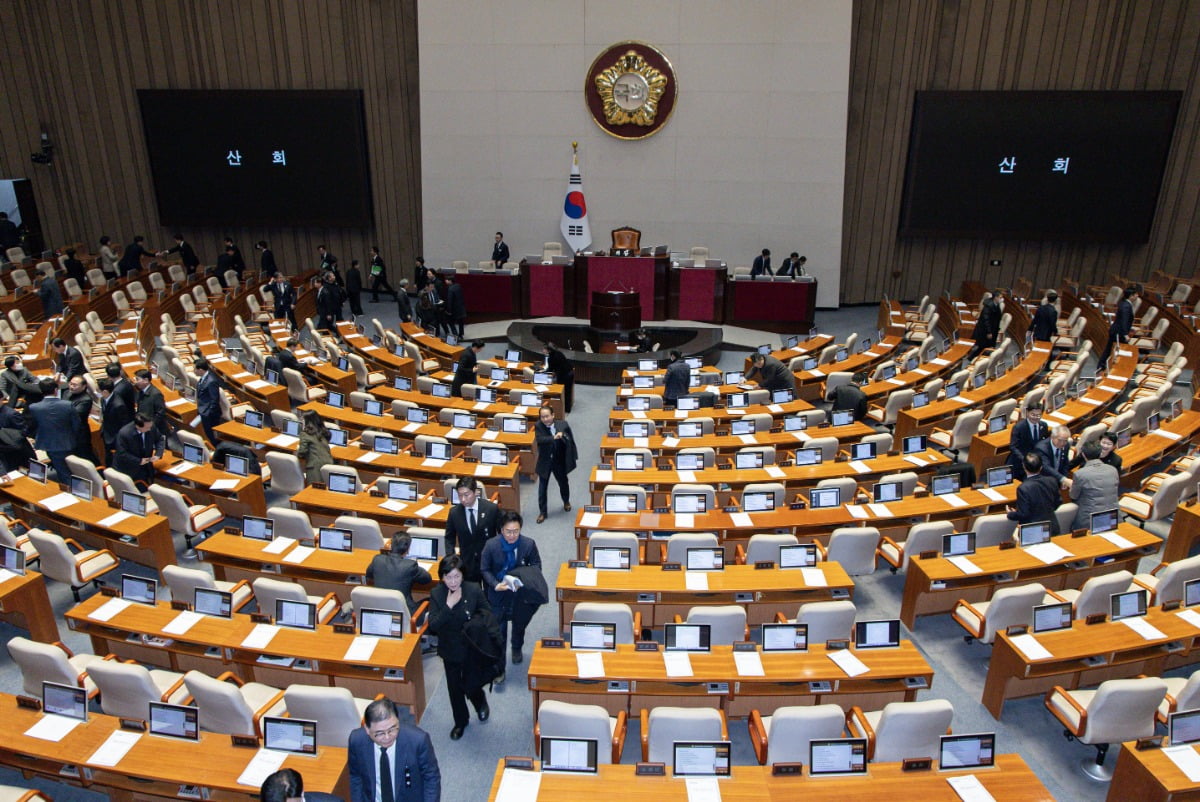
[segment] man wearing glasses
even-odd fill
[[[525,631],[537,608],[537,604],[527,600],[529,592],[524,590],[525,583],[536,581],[541,573],[541,558],[535,541],[522,534],[523,519],[519,512],[507,510],[500,515],[500,538],[489,539],[484,546],[481,558],[481,568],[488,599],[493,613],[499,624],[503,638],[507,641],[509,621],[512,625],[511,655],[513,664],[522,663]]]
[[[441,797],[440,770],[428,733],[415,726],[401,724],[394,702],[386,698],[373,701],[365,710],[363,727],[351,732],[348,742],[348,759],[350,774],[351,802],[439,802]]]

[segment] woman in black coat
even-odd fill
[[[464,582],[462,558],[453,553],[442,559],[439,565],[440,582],[430,593],[429,631],[438,637],[438,655],[442,658],[454,723],[449,738],[459,740],[469,722],[469,712],[465,701],[469,698],[481,722],[486,722],[491,714],[483,688],[472,681],[473,672],[470,666],[470,647],[463,632],[465,624],[481,609],[488,609],[487,601],[478,584]]]

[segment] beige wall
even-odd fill
[[[833,307],[838,301],[852,4],[846,0],[755,0],[742,2],[685,0],[418,0],[422,135],[421,162],[425,256],[435,263],[489,258],[493,232],[503,229],[514,256],[540,252],[543,241],[560,240],[559,224],[573,140],[580,141],[580,161],[595,248],[608,248],[610,229],[627,223],[643,230],[642,244],[668,243],[675,251],[706,244],[714,258],[747,265],[762,247],[771,247],[776,264],[793,249],[808,255],[808,265],[821,281],[818,304]],[[676,69],[679,92],[674,114],[659,134],[642,141],[619,141],[597,128],[585,108],[582,90],[589,64],[607,46],[623,40],[642,40],[661,49]]]

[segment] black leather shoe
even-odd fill
[[[490,715],[490,708],[486,703],[484,707],[477,711],[478,718],[480,722],[485,722],[489,719]]]
[[[501,672],[498,676],[494,678],[493,683],[498,685],[504,683],[506,678],[506,672]]]
[[[536,520],[536,523],[540,524],[544,522],[546,518],[546,514],[539,514],[539,515]]]
[[[566,511],[570,511],[572,510],[572,506],[569,502],[565,502],[567,503],[564,503],[564,510]]]
[[[464,728],[455,726],[451,731],[450,736],[450,740],[456,741],[460,739],[463,735]]]
[[[521,649],[512,649],[512,664],[518,664],[522,663],[523,659],[523,655]]]

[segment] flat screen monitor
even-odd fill
[[[408,556],[419,561],[435,561],[438,559],[439,549],[437,538],[418,536],[412,536],[410,542]]]
[[[607,513],[621,514],[638,512],[638,496],[631,493],[605,493],[603,497],[603,511]]]
[[[923,391],[914,394],[911,404],[911,407],[915,409],[928,405],[929,401],[929,397],[928,393]]]
[[[280,385],[281,381],[280,372],[273,369],[266,369],[264,375],[265,380],[270,383],[276,385]]]
[[[571,621],[569,625],[569,643],[572,649],[615,651],[616,641],[616,624],[605,622],[587,622]]]
[[[638,359],[638,371],[654,371],[659,369],[658,361],[653,359]]]
[[[1008,485],[1013,482],[1013,473],[1011,465],[1003,465],[987,469],[985,477],[985,481],[988,488],[994,488]]]
[[[887,620],[881,620],[859,621],[855,623],[855,649],[899,647],[900,643],[900,623],[898,619],[891,619]]]
[[[645,469],[645,455],[641,453],[616,453],[614,463],[616,470],[621,471],[641,471]]]
[[[837,507],[841,505],[840,491],[840,487],[830,487],[826,488],[814,488],[810,493],[810,507],[813,509],[823,509]]]
[[[1161,419],[1160,413],[1156,412],[1151,414],[1147,417],[1146,428],[1146,432],[1153,432],[1159,428]]]
[[[389,500],[404,501],[415,501],[418,495],[416,483],[411,481],[392,479],[387,484],[387,493]]]
[[[1146,615],[1147,611],[1148,590],[1140,589],[1110,595],[1110,617],[1112,621],[1142,616]]]
[[[681,438],[695,438],[703,436],[703,427],[701,423],[697,421],[681,421],[677,427],[677,436]]]
[[[243,417],[243,423],[248,426],[255,428],[262,429],[264,426],[265,416],[260,412],[256,410],[248,410]]]
[[[243,456],[232,454],[226,455],[225,471],[240,477],[245,477],[249,475],[250,471],[249,460]]]
[[[782,569],[812,567],[817,564],[817,549],[814,544],[782,545],[779,550],[779,567]]]
[[[665,624],[665,650],[670,651],[707,652],[711,651],[711,626],[707,624],[699,624],[679,623],[679,624]]]
[[[328,550],[344,552],[349,552],[353,550],[352,544],[353,532],[349,529],[330,527],[318,527],[318,548]]]
[[[423,424],[428,422],[429,418],[429,413],[427,409],[416,407],[406,408],[405,418],[406,422],[411,423]]]
[[[738,469],[758,469],[763,467],[764,459],[763,451],[755,450],[753,451],[743,451],[735,453],[735,467]]]
[[[972,375],[972,385],[974,389],[979,389],[983,387],[987,380],[986,373],[981,370]]]
[[[71,495],[83,500],[92,500],[92,483],[90,479],[83,477],[72,475],[70,478],[69,490]]]
[[[399,448],[398,441],[395,437],[388,435],[376,435],[372,442],[372,450],[379,453],[389,455],[395,455],[399,453]]]
[[[779,389],[772,391],[771,398],[772,403],[777,404],[782,404],[790,402],[794,400],[794,391],[790,389]]]
[[[931,493],[936,496],[957,493],[960,488],[960,478],[958,474],[948,474],[934,475],[931,480]]]
[[[742,509],[746,512],[757,512],[774,510],[776,501],[775,492],[769,491],[748,491],[743,493],[742,500]]]
[[[795,465],[800,466],[808,466],[821,464],[823,461],[823,450],[820,448],[798,448],[793,453],[793,457]]]
[[[508,449],[503,446],[482,446],[479,450],[479,459],[482,464],[503,466],[508,464]]]
[[[345,396],[342,392],[334,391],[328,391],[326,403],[330,406],[336,409],[345,409]]]
[[[877,442],[873,442],[856,443],[851,445],[850,449],[851,455],[851,459],[858,461],[877,458]]]
[[[731,777],[731,745],[730,741],[694,742],[676,741],[673,745],[673,775],[677,777]]]
[[[1130,427],[1125,427],[1117,432],[1117,437],[1116,448],[1119,449],[1123,448],[1129,445],[1131,441],[1132,432]]]
[[[452,427],[457,428],[470,430],[475,428],[477,424],[477,418],[474,414],[463,412],[454,412],[452,416]]]
[[[731,422],[731,434],[737,436],[754,434],[756,430],[756,422],[752,419],[746,419],[736,419]]]
[[[809,758],[810,776],[829,776],[867,774],[867,742],[865,738],[841,738],[839,739],[812,739],[809,745]]]
[[[518,405],[530,407],[538,407],[541,403],[541,399],[537,392],[523,392],[519,394],[517,399]]]
[[[29,478],[42,483],[46,483],[47,479],[47,465],[37,460],[30,460],[28,466],[28,476]]]
[[[436,382],[431,387],[431,396],[438,398],[451,398],[451,386],[441,382]]]
[[[282,433],[288,436],[295,437],[299,437],[300,431],[300,425],[298,420],[290,419],[285,419],[283,426]]]
[[[711,548],[703,547],[699,548],[687,548],[686,553],[686,570],[704,571],[723,570],[724,566],[724,551],[721,547]]]
[[[999,415],[989,418],[988,423],[988,434],[995,434],[1004,431],[1008,426],[1008,421],[1007,416]]]
[[[1035,605],[1033,609],[1033,632],[1038,633],[1054,631],[1070,628],[1072,624],[1072,605],[1068,602]]]
[[[263,731],[263,747],[267,749],[305,755],[317,755],[317,721],[302,719],[265,716],[261,719]]]
[[[1169,742],[1172,746],[1196,743],[1200,740],[1200,710],[1187,710],[1170,713],[1168,717]]]
[[[85,722],[88,720],[87,697],[87,689],[46,681],[42,681],[42,701],[43,711],[47,714],[63,716]]]
[[[157,598],[157,580],[127,574],[123,574],[121,578],[121,598],[132,602],[149,605],[155,605]]]
[[[149,705],[148,722],[148,732],[153,735],[196,741],[199,737],[199,707],[192,705],[177,705],[151,701]]]
[[[976,553],[976,533],[972,531],[961,533],[952,533],[944,535],[942,539],[942,553],[943,557],[966,556]]]
[[[945,384],[944,388],[944,397],[947,399],[951,399],[957,397],[961,391],[959,382],[953,381]]]
[[[739,384],[745,381],[744,371],[727,371],[724,373],[723,380],[724,384]]]
[[[681,492],[683,493],[672,493],[672,512],[677,514],[681,513],[690,514],[701,514],[707,512],[707,495],[703,493],[693,493]]]
[[[541,737],[540,742],[541,768],[543,772],[556,772],[594,774],[598,772],[598,745],[596,739],[553,737]]]
[[[276,618],[275,623],[282,626],[300,629],[315,630],[316,626],[316,605],[312,603],[282,599],[276,599]]]
[[[761,626],[762,651],[766,652],[783,651],[806,651],[808,646],[808,628],[807,624],[785,623],[766,623]]]
[[[1051,536],[1050,521],[1041,521],[1022,524],[1018,527],[1018,539],[1021,546],[1026,547],[1037,545],[1049,541]]]
[[[533,376],[533,383],[536,385],[550,385],[553,383],[554,377],[552,373],[543,371],[536,371]]]
[[[357,482],[354,476],[347,474],[332,472],[327,475],[327,486],[330,491],[340,493],[352,495],[357,492]]]
[[[196,465],[200,465],[206,463],[205,450],[203,447],[191,444],[182,444],[182,457],[183,461]]]
[[[500,428],[502,433],[525,433],[527,430],[527,421],[522,418],[505,417],[500,419]]]
[[[628,398],[626,402],[627,409],[631,411],[644,411],[650,409],[650,400],[648,396],[636,395]]]
[[[358,611],[359,631],[361,635],[374,637],[403,638],[404,634],[404,615],[401,611],[364,608]]]
[[[849,352],[847,348],[843,347],[837,349],[834,356],[834,362],[840,362],[844,361],[849,357]]]
[[[787,335],[781,339],[781,344],[783,349],[791,349],[796,347],[800,341],[800,335]]]
[[[879,372],[878,380],[885,381],[889,380],[895,377],[896,373],[896,366],[893,364],[889,364],[882,367]]]
[[[906,455],[924,452],[927,448],[927,440],[925,435],[915,435],[902,438],[902,454]]]
[[[681,396],[676,401],[676,409],[682,411],[688,411],[700,409],[700,399],[693,396]]]
[[[749,397],[748,393],[741,392],[743,393],[731,393],[728,397],[726,406],[731,409],[738,408],[743,408],[749,405]]]
[[[894,482],[883,482],[875,483],[872,487],[872,495],[874,503],[887,503],[901,500],[903,497],[903,482],[892,481]]]
[[[426,458],[433,460],[444,461],[450,460],[452,456],[452,448],[449,443],[436,441],[428,441],[426,448]]]
[[[383,406],[381,401],[374,399],[368,399],[364,401],[363,412],[365,414],[378,417],[383,415]]]
[[[347,446],[349,439],[349,434],[347,430],[339,428],[330,427],[326,429],[330,445],[336,447],[343,447]]]
[[[809,371],[815,370],[818,366],[818,358],[814,357],[807,357],[802,364],[802,369]]]
[[[853,410],[833,410],[831,414],[831,425],[836,427],[839,426],[848,426],[854,424],[854,414]]]
[[[621,428],[621,435],[625,438],[645,438],[650,436],[650,423],[647,421],[623,421]]]
[[[215,617],[232,618],[232,592],[205,588],[194,588],[193,610],[198,613]]]
[[[506,349],[504,357],[505,361],[510,362],[521,362],[521,354],[519,350],[515,349]]]
[[[995,733],[977,733],[975,734],[962,734],[944,735],[940,737],[939,770],[993,767],[995,759]]]
[[[1183,604],[1188,607],[1200,605],[1200,579],[1193,579],[1185,582],[1183,586],[1184,596]]]
[[[351,367],[347,357],[343,356],[339,356],[336,361],[336,366],[338,370],[345,372],[351,372]]]
[[[631,549],[627,547],[596,546],[591,550],[592,566],[597,569],[612,570],[628,570],[631,565]]]
[[[409,377],[403,376],[395,376],[393,382],[393,388],[400,391],[411,391],[412,387],[412,381]]]
[[[998,379],[1003,377],[1007,371],[1008,367],[1007,362],[1003,360],[999,360],[995,365],[993,369],[993,378]]]
[[[24,575],[25,571],[25,554],[20,548],[16,548],[0,545],[0,569],[2,569],[18,575]]]
[[[496,391],[493,389],[480,387],[476,392],[475,398],[477,402],[488,404],[492,403],[496,401]]]
[[[696,453],[679,453],[676,458],[676,469],[682,471],[695,471],[702,470],[705,468],[703,455]]]
[[[253,516],[243,516],[242,523],[242,531],[243,537],[257,540],[268,541],[273,540],[273,521],[269,518]]]
[[[698,370],[703,367],[703,360],[699,357],[686,357],[684,360],[685,364],[692,370]]]
[[[491,369],[490,374],[490,380],[498,382],[504,382],[508,380],[508,373],[506,369],[497,367]]]
[[[1116,531],[1118,527],[1118,509],[1109,509],[1095,512],[1090,515],[1090,530],[1092,534],[1098,534]]]

